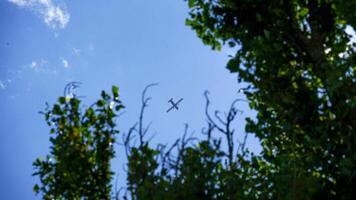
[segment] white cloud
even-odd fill
[[[78,56],[82,54],[87,54],[92,52],[95,51],[95,47],[93,43],[90,42],[89,44],[84,47],[74,47],[73,45],[71,52],[72,50],[72,54]]]
[[[31,68],[34,69],[38,66],[38,65],[36,61],[32,61],[30,65]]]
[[[42,59],[38,60],[34,60],[29,64],[25,66],[25,68],[29,68],[35,71],[40,72],[44,71],[44,67],[45,68],[47,63],[49,63],[46,60]]]
[[[73,48],[73,53],[76,55],[80,55],[81,51],[81,50],[77,48]]]
[[[10,83],[11,85],[12,79],[8,79],[6,80],[0,80],[0,89],[6,89],[7,88]]]
[[[69,22],[70,16],[65,7],[58,5],[51,0],[7,0],[10,2],[20,7],[29,9],[38,14],[42,17],[45,23],[52,28],[65,28],[68,22]]]
[[[8,89],[11,85],[15,84],[19,81],[23,79],[23,77],[37,75],[48,75],[52,76],[57,74],[58,72],[57,67],[54,67],[48,64],[48,61],[44,59],[36,59],[26,64],[16,67],[7,70],[4,75],[2,80],[1,78],[0,81],[0,91]],[[26,91],[31,89],[31,83],[26,83],[28,87]]]
[[[29,69],[37,73],[42,74],[56,74],[57,72],[57,70],[55,68],[51,67],[48,65],[48,61],[44,59],[40,59],[38,60],[34,60],[30,63],[26,65],[24,65],[23,70],[27,70]]]
[[[62,58],[61,59],[62,63],[64,68],[69,68],[69,63],[66,59]]]
[[[5,89],[6,88],[6,84],[4,83],[0,80],[0,89]]]

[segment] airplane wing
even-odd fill
[[[177,105],[184,99],[182,98],[175,104]]]
[[[172,108],[169,108],[166,112],[172,111],[171,110],[175,107],[170,107]]]

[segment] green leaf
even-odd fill
[[[101,99],[102,100],[98,100],[96,104],[97,104],[98,107],[103,107],[105,105],[105,101]]]
[[[194,6],[195,2],[195,0],[188,0],[188,4],[189,8],[192,8]]]
[[[62,113],[61,110],[60,106],[57,104],[56,103],[53,107],[53,114],[56,115],[60,115]]]
[[[115,110],[118,111],[122,109],[122,108],[126,108],[122,105],[117,105],[116,107],[115,105]]]
[[[234,58],[232,59],[230,59],[227,64],[227,70],[228,68],[230,72],[233,73],[237,72],[240,64],[239,60],[238,60]]]
[[[33,190],[36,192],[34,193],[38,193],[40,188],[39,188],[38,184],[35,184],[33,188]]]
[[[116,86],[112,86],[112,91],[115,101],[119,96],[119,88]]]
[[[104,91],[102,91],[101,95],[104,100],[110,100],[110,96]]]
[[[65,97],[59,97],[58,102],[61,104],[65,104],[66,102],[66,101]]]

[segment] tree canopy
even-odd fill
[[[38,158],[34,163],[36,170],[33,175],[38,175],[42,184],[33,186],[36,193],[42,192],[44,199],[111,199],[111,179],[112,173],[110,167],[110,161],[114,155],[113,146],[115,142],[115,136],[118,132],[115,121],[117,112],[124,107],[119,99],[119,92],[117,86],[112,86],[112,96],[103,91],[99,100],[87,108],[82,107],[80,99],[76,97],[59,97],[58,102],[51,107],[47,107],[45,111],[41,112],[45,117],[47,124],[51,127],[50,132],[51,149],[50,154],[44,158]]]
[[[355,186],[356,138],[355,132],[356,124],[356,98],[355,75],[356,64],[355,43],[346,31],[347,28],[355,29],[356,1],[324,0],[312,1],[300,0],[284,1],[276,0],[265,2],[254,0],[189,0],[188,4],[190,8],[189,17],[186,22],[197,34],[205,44],[209,45],[214,49],[219,49],[225,44],[239,49],[226,65],[231,72],[238,72],[238,81],[250,83],[252,89],[245,92],[251,107],[258,112],[256,121],[249,119],[245,130],[254,134],[261,140],[263,147],[263,156],[269,163],[277,168],[277,172],[269,176],[274,198],[284,198],[290,194],[294,196],[303,195],[301,199],[316,198],[351,199],[352,191]]]

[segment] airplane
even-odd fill
[[[167,110],[167,112],[172,111],[170,110],[174,109],[178,110],[178,104],[184,99],[182,98],[175,103],[173,102],[173,98],[171,98],[168,102],[172,104],[172,107]]]

